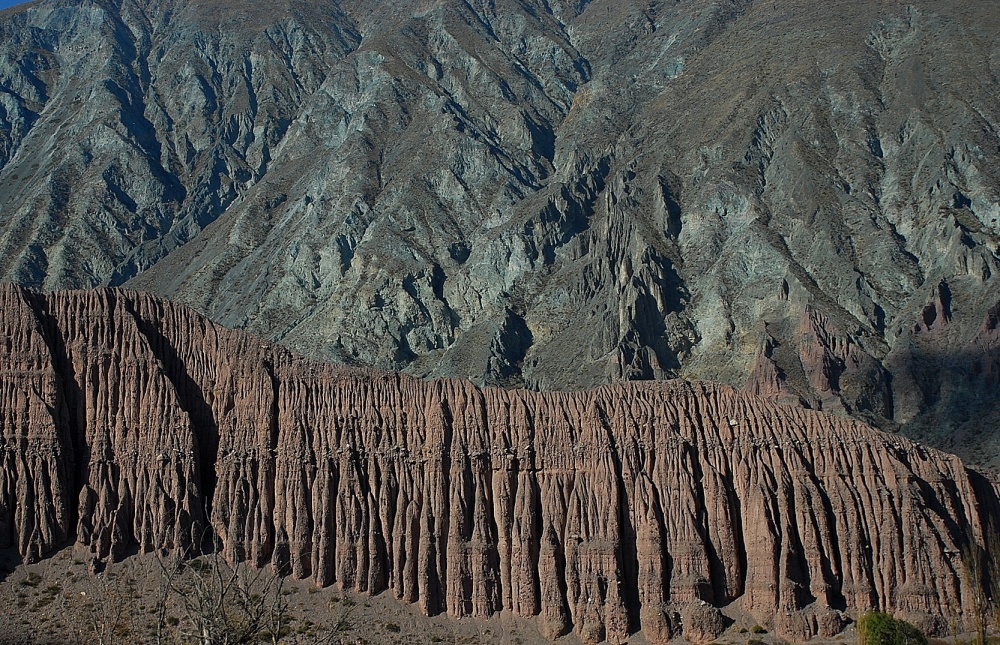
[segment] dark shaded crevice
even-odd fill
[[[452,452],[454,440],[454,417],[442,384],[438,385],[439,404],[442,427],[441,472],[441,493],[444,499],[443,508],[434,509],[441,514],[436,517],[431,513],[427,514],[433,518],[433,526],[429,527],[431,536],[436,536],[436,542],[432,540],[432,552],[427,555],[435,561],[433,569],[435,576],[433,580],[428,581],[428,589],[435,597],[425,599],[429,615],[447,612],[449,608],[446,599],[448,572],[448,539],[450,527],[450,521],[448,509],[450,505]]]
[[[162,166],[163,152],[157,129],[147,117],[146,95],[149,91],[151,77],[147,62],[148,52],[141,51],[142,46],[148,48],[148,43],[140,43],[136,35],[118,16],[114,25],[117,46],[116,52],[121,58],[121,63],[126,70],[123,79],[128,86],[123,86],[109,79],[104,82],[105,89],[116,97],[121,107],[120,118],[134,144],[141,149],[149,161],[149,168],[166,190],[166,201],[182,202],[186,196],[186,190],[178,177]]]
[[[841,553],[840,536],[838,530],[837,516],[834,511],[828,492],[824,489],[815,473],[815,469],[811,468],[809,472],[810,479],[821,500],[823,514],[826,518],[829,527],[830,547],[832,553],[823,553],[821,562],[822,571],[827,587],[827,601],[834,610],[847,611],[847,601],[843,594],[843,580],[844,574]]]
[[[449,248],[449,255],[457,264],[462,265],[468,260],[471,254],[471,249],[468,242],[463,240],[453,243]]]
[[[386,536],[392,535],[392,530],[396,523],[396,517],[399,512],[397,505],[399,488],[396,484],[396,473],[389,466],[386,473],[379,468],[375,471],[379,479],[379,486],[386,501],[381,513],[377,508],[372,510],[372,522],[374,526],[376,556],[379,569],[376,576],[372,576],[371,593],[376,594],[393,590],[393,583],[396,578],[396,573],[394,547],[391,541]]]
[[[459,538],[462,543],[467,543],[471,541],[474,528],[474,520],[476,513],[476,502],[473,470],[470,456],[466,452],[462,457],[462,470],[458,484],[461,489],[458,493],[465,502],[465,518],[458,514],[455,520],[459,525],[458,530]],[[471,616],[473,612],[473,576],[462,571],[463,575],[458,575],[461,594],[458,601],[460,605],[456,608],[451,608],[452,612],[460,616]]]
[[[104,171],[102,177],[105,182],[107,189],[119,203],[123,205],[130,213],[135,214],[139,206],[132,197],[121,187],[117,171],[115,167],[110,167]]]
[[[725,565],[711,537],[712,533],[708,516],[708,509],[705,498],[704,474],[696,445],[685,443],[682,448],[683,452],[682,462],[686,462],[690,473],[696,485],[696,497],[697,515],[696,528],[705,551],[709,566],[709,589],[698,589],[699,599],[708,602],[714,606],[721,606],[727,597]]]
[[[40,77],[55,69],[59,71],[58,64],[53,65],[52,59],[53,55],[40,48],[25,53],[16,63],[20,75],[36,92],[41,106],[47,105],[51,98],[48,89],[48,84]],[[44,111],[44,107],[38,111]]]
[[[34,313],[42,331],[42,336],[48,348],[56,374],[57,398],[63,404],[53,412],[56,430],[61,432],[59,438],[64,444],[64,454],[70,462],[61,465],[64,470],[65,480],[69,486],[69,517],[65,542],[69,544],[76,540],[81,519],[79,501],[84,487],[88,479],[88,471],[91,451],[87,441],[83,393],[75,377],[72,363],[69,359],[64,332],[50,311],[48,298],[44,295],[22,289],[22,294]]]
[[[938,287],[938,292],[940,301],[942,308],[941,314],[944,321],[947,322],[951,321],[952,317],[952,297],[951,290],[947,282],[942,280]]]
[[[641,625],[640,614],[641,606],[639,592],[639,562],[636,530],[632,520],[632,501],[626,488],[624,479],[622,458],[616,444],[611,424],[606,411],[599,405],[594,404],[609,447],[608,454],[614,467],[615,485],[618,493],[619,555],[624,582],[620,592],[627,614],[629,634],[639,630]]]
[[[272,357],[267,357],[262,362],[263,368],[271,384],[271,402],[269,418],[268,451],[267,455],[266,470],[271,476],[265,477],[268,499],[274,504],[276,497],[276,459],[279,435],[279,397],[281,384],[276,375]],[[261,567],[268,561],[274,561],[273,555],[276,547],[276,531],[274,523],[274,512],[266,517],[266,532],[268,543],[261,551],[260,561],[255,565]],[[283,576],[291,575],[291,571],[287,568],[277,568],[278,573]]]
[[[555,264],[558,250],[582,233],[590,229],[592,219],[596,211],[598,198],[605,189],[607,180],[611,170],[612,156],[606,155],[581,172],[576,182],[571,185],[565,184],[560,187],[558,196],[552,196],[538,214],[537,225],[533,218],[525,224],[523,234],[530,249],[527,254],[533,263],[541,255],[544,266],[549,267]]]
[[[482,455],[478,464],[480,477],[478,484],[482,489],[482,496],[486,507],[487,527],[489,542],[487,556],[487,567],[494,577],[486,582],[488,588],[486,595],[487,601],[490,605],[490,613],[497,613],[503,610],[505,600],[502,579],[501,555],[499,546],[500,528],[497,522],[497,500],[494,495],[493,482],[494,465],[489,455]],[[490,426],[488,412],[482,395],[476,397],[475,403],[482,426],[489,433]],[[511,509],[516,498],[517,482],[512,482],[510,488],[512,495],[510,502]],[[505,531],[509,544],[510,534]]]
[[[730,513],[730,518],[735,548],[735,555],[739,568],[739,588],[728,590],[727,600],[734,599],[744,594],[746,590],[749,564],[747,550],[745,544],[742,503],[735,489],[731,486],[726,487],[726,496]],[[735,481],[732,473],[728,471],[726,478],[729,482]]]
[[[970,526],[977,524],[985,530],[989,528],[1000,528],[1000,501],[990,483],[982,474],[970,469],[966,470],[978,506],[965,508],[957,483],[953,481],[942,482],[946,495],[946,500],[939,499],[927,482],[915,478],[913,482],[920,491],[924,500],[928,506],[928,514],[938,519],[946,529],[943,533],[949,536],[955,545],[962,545],[970,534]],[[950,508],[963,509],[962,517],[955,517],[947,510]]]
[[[565,551],[565,542],[561,540],[553,525],[549,523],[549,528],[544,534],[544,538],[549,544],[552,550],[555,569],[555,577],[559,592],[558,604],[556,608],[563,622],[559,629],[555,631],[555,636],[560,637],[570,632],[574,627],[568,601],[567,567]]]
[[[0,135],[0,171],[10,166],[16,169],[16,165],[9,163],[22,151],[22,144],[31,133],[35,125],[41,117],[39,113],[32,110],[26,105],[27,101],[18,93],[7,87],[0,85],[0,94],[9,95],[20,109],[23,120],[23,125],[18,132],[14,131],[10,113],[4,110],[5,114],[0,114],[0,122],[4,126]]]
[[[539,123],[529,116],[525,114],[524,119],[525,125],[531,135],[532,145],[531,149],[533,154],[549,162],[550,164],[554,162],[556,139],[556,133],[550,124],[541,119],[542,123]],[[545,176],[541,176],[540,179],[545,179]]]
[[[683,214],[682,208],[677,198],[677,190],[674,186],[680,183],[679,179],[672,175],[669,180],[661,175],[657,177],[660,189],[660,196],[666,213],[665,230],[668,235],[673,238],[679,237],[683,226],[682,214]]]
[[[785,509],[783,514],[786,518],[785,535],[786,544],[785,551],[785,564],[784,578],[792,583],[795,604],[794,609],[801,609],[815,602],[816,598],[811,594],[811,573],[801,539],[801,531],[798,521],[798,507],[795,492],[787,483],[786,479],[782,478],[780,494],[785,497]],[[789,464],[789,459],[782,448],[776,447],[775,451],[781,464]]]
[[[660,552],[661,574],[660,581],[661,595],[660,599],[662,603],[669,604],[672,600],[671,593],[674,565],[674,559],[669,550],[668,545],[669,535],[666,520],[666,512],[660,489],[652,479],[648,479],[652,502],[653,515],[661,547]],[[654,470],[650,466],[650,471]],[[640,629],[645,626],[640,625]]]
[[[348,237],[344,235],[339,235],[335,240],[336,246],[340,260],[340,270],[341,276],[345,275],[351,268],[355,256],[356,242],[352,237]]]
[[[993,524],[994,529],[1000,530],[1000,499],[997,494],[997,490],[989,479],[977,470],[967,468],[965,472],[969,478],[978,503],[981,518],[984,525]]]
[[[462,5],[468,12],[474,20],[494,42],[499,42],[499,38],[494,29],[488,17],[482,14],[473,7],[468,0],[462,0]],[[466,23],[471,27],[475,27],[473,23],[466,19]],[[466,18],[470,17],[469,15],[461,17]]]
[[[541,540],[543,533],[541,490],[534,472],[532,472],[529,479],[531,506],[531,530],[529,547],[529,558],[531,565],[531,581],[534,601],[531,614],[538,615],[541,610],[542,593],[539,569]]]
[[[507,308],[504,318],[490,346],[490,355],[484,372],[485,376],[501,387],[517,387],[523,385],[523,362],[534,341],[533,336],[525,320],[513,309]]]
[[[203,507],[204,543],[209,544],[214,542],[211,520],[217,477],[216,469],[219,444],[219,428],[211,407],[206,400],[200,385],[191,377],[184,362],[179,356],[176,349],[164,335],[158,327],[140,316],[131,300],[123,299],[124,308],[133,319],[137,329],[146,339],[153,356],[163,364],[163,372],[175,390],[179,406],[187,414],[192,427],[199,474],[199,489],[203,499]]]

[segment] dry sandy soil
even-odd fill
[[[157,642],[157,622],[166,575],[155,557],[132,557],[98,574],[89,571],[86,555],[68,548],[35,565],[22,565],[13,551],[0,552],[0,632],[0,645],[101,643],[112,644]],[[280,591],[288,607],[287,632],[278,642],[290,644],[381,644],[426,643],[520,645],[548,644],[531,622],[502,616],[484,620],[456,620],[441,616],[428,618],[386,593],[374,596],[345,592],[334,587],[319,589],[310,583],[287,578]],[[756,634],[737,619],[717,643],[744,645],[756,639],[763,645],[777,645],[783,641],[768,634]],[[184,611],[176,599],[168,600],[161,643],[185,642],[180,634]],[[579,639],[573,634],[559,639],[558,644],[579,645]],[[849,630],[834,642],[854,642],[854,633]],[[648,643],[640,634],[629,640],[636,645]]]

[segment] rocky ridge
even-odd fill
[[[181,301],[227,326],[244,328],[309,355],[352,364],[537,389],[581,389],[616,381],[681,377],[724,382],[755,391],[897,429],[981,464],[999,465],[996,329],[1000,227],[1000,114],[994,97],[1000,72],[997,13],[988,2],[935,0],[848,2],[710,0],[474,1],[400,0],[390,12],[371,0],[245,2],[238,13],[217,0],[42,0],[0,14],[0,277],[45,290],[128,284]]]
[[[9,285],[0,289],[0,426],[0,547],[15,546],[29,562],[72,540],[100,560],[163,549],[198,548],[207,530],[218,537],[227,556],[331,585],[373,593],[386,591],[430,614],[534,616],[549,639],[573,631],[586,642],[620,642],[639,629],[651,643],[682,635],[695,642],[711,640],[726,626],[718,607],[736,606],[784,637],[800,640],[839,633],[851,612],[874,607],[899,613],[934,631],[961,617],[971,589],[959,557],[969,540],[983,541],[985,524],[1000,518],[995,485],[954,457],[841,417],[779,404],[724,386],[684,381],[623,384],[564,394],[478,387],[463,380],[421,381],[405,375],[344,367],[302,358],[256,337],[220,327],[188,309],[146,294],[114,290],[37,293]]]

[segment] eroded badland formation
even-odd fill
[[[986,520],[997,517],[996,486],[953,457],[850,420],[774,403],[715,384],[678,382],[621,384],[572,395],[483,388],[458,380],[421,381],[408,376],[346,368],[302,358],[246,334],[221,328],[187,309],[144,294],[119,291],[33,293],[9,286],[0,290],[4,450],[0,486],[0,545],[17,547],[26,560],[36,560],[71,537],[99,558],[121,557],[137,544],[141,551],[190,547],[210,524],[228,557],[290,569],[294,576],[368,592],[387,591],[429,613],[485,617],[501,611],[537,617],[542,633],[552,638],[572,630],[588,642],[621,640],[637,629],[654,643],[681,634],[693,641],[711,640],[725,627],[715,607],[735,601],[760,622],[795,640],[837,634],[845,625],[844,609],[884,608],[941,631],[969,599],[970,586],[958,556],[968,539],[983,540]]]
[[[545,637],[708,641],[725,625],[719,610],[741,612],[793,641],[836,634],[860,610],[881,607],[938,633],[967,622],[973,589],[961,554],[998,522],[997,479],[984,469],[1000,464],[1000,11],[986,1],[642,0],[247,0],[41,0],[0,12],[0,281],[0,369],[0,542],[31,563],[70,543],[99,562],[220,540],[225,554],[326,586],[392,595],[430,615],[532,617]]]

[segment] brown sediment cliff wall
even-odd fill
[[[275,565],[299,577],[369,592],[387,591],[429,613],[484,617],[498,612],[537,617],[543,634],[552,637],[574,630],[586,641],[620,641],[640,629],[652,643],[682,634],[695,641],[713,638],[724,624],[717,608],[731,603],[789,639],[832,634],[843,628],[845,612],[870,608],[889,609],[930,626],[956,616],[971,591],[959,558],[968,536],[982,541],[986,521],[997,516],[995,486],[956,458],[850,420],[774,403],[723,386],[690,382],[634,383],[564,394],[483,389],[459,380],[423,381],[397,374],[351,369],[304,359],[251,336],[217,326],[188,309],[141,293],[110,290],[37,294],[9,285],[0,289],[0,547],[16,546],[28,561],[72,540],[102,558],[122,558],[127,552],[190,547],[210,525],[230,557]]]

